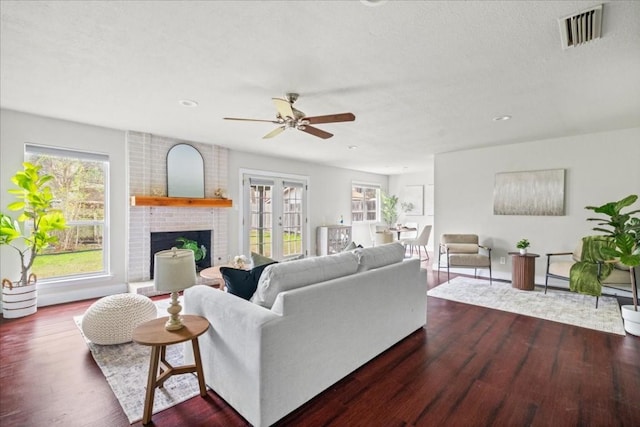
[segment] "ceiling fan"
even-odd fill
[[[355,121],[355,115],[351,113],[343,113],[308,117],[301,111],[293,107],[293,103],[298,99],[299,94],[295,93],[286,93],[286,99],[278,98],[272,98],[277,111],[276,120],[270,120],[224,117],[225,120],[249,121],[264,122],[279,124],[280,126],[275,129],[264,136],[263,139],[271,138],[276,136],[288,128],[302,131],[323,139],[331,138],[333,134],[312,126],[316,124]]]

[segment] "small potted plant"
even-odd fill
[[[22,171],[18,171],[10,180],[20,188],[9,190],[9,193],[14,194],[18,200],[9,204],[6,208],[11,211],[20,212],[16,219],[4,213],[0,213],[0,246],[6,245],[17,251],[20,261],[20,277],[15,282],[7,278],[2,278],[3,298],[3,317],[8,318],[20,317],[35,313],[37,309],[36,276],[31,271],[36,256],[44,249],[57,242],[58,238],[52,233],[66,228],[65,220],[61,211],[53,207],[54,197],[48,183],[54,177],[48,174],[42,175],[38,174],[41,168],[25,161]]]
[[[522,240],[518,241],[516,245],[521,255],[526,255],[527,251],[527,249],[530,245],[530,242],[526,239],[520,239]]]

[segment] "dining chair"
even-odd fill
[[[427,260],[430,259],[428,254],[427,247],[432,229],[432,225],[426,225],[415,239],[407,239],[402,241],[405,245],[409,247],[410,254],[413,255],[414,248],[417,248],[419,257],[421,260],[421,248],[424,247],[426,258]]]

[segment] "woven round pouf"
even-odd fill
[[[121,344],[132,341],[133,330],[140,324],[157,317],[157,308],[151,299],[142,295],[125,293],[104,297],[95,302],[88,308],[83,317],[81,327],[86,338],[96,344],[105,345]]]

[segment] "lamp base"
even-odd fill
[[[171,305],[167,308],[167,312],[171,315],[165,324],[165,329],[169,331],[173,331],[181,329],[184,327],[181,316],[178,316],[182,309],[182,307],[179,303],[178,299],[179,293],[177,292],[171,292]]]

